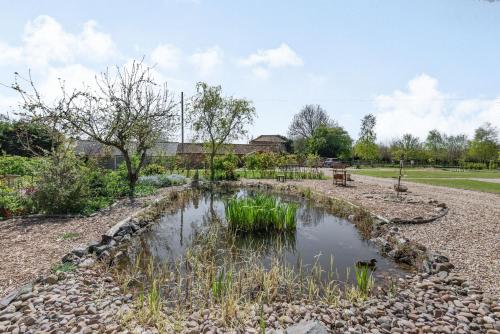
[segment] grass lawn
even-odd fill
[[[403,172],[405,178],[500,178],[500,171],[457,171],[450,169],[439,169],[427,168],[425,169],[404,169]],[[399,175],[399,169],[395,168],[372,168],[368,169],[356,169],[350,170],[352,173],[370,176],[387,178],[396,177]]]
[[[487,192],[500,194],[500,183],[489,182],[482,180],[472,180],[472,178],[491,179],[500,179],[500,171],[470,171],[462,172],[453,170],[435,169],[427,168],[429,169],[404,169],[404,180],[418,183],[455,188]],[[399,174],[399,169],[395,168],[375,168],[369,169],[350,170],[354,174],[358,174],[376,177],[387,178],[396,178]]]
[[[407,179],[408,181],[446,187],[463,189],[494,193],[500,194],[500,184],[498,183],[479,181],[475,180],[461,179],[449,179],[441,178],[439,179]]]

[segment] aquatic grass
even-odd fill
[[[373,281],[373,277],[371,271],[371,269],[367,266],[355,266],[355,275],[357,284],[357,288],[361,293],[362,294],[366,296],[368,295],[374,283]]]
[[[322,268],[318,261],[311,267],[298,263],[301,268],[296,268],[285,261],[283,255],[276,251],[267,265],[262,263],[259,251],[251,248],[239,248],[236,243],[238,239],[235,233],[229,230],[222,224],[212,224],[207,231],[195,236],[192,245],[188,248],[183,257],[164,267],[151,265],[151,255],[138,257],[140,262],[141,278],[146,289],[121,287],[135,294],[137,305],[143,305],[139,312],[132,316],[138,317],[137,321],[158,328],[171,328],[176,324],[181,325],[194,310],[210,309],[214,316],[230,328],[240,328],[247,321],[251,309],[258,314],[258,305],[284,301],[291,301],[305,299],[335,305],[340,298],[340,290],[334,277],[333,264],[328,268]],[[157,308],[157,296],[161,296],[162,306],[161,317],[152,315]],[[137,277],[137,261],[130,261],[130,275]],[[126,267],[117,270],[119,279],[128,280],[122,273],[128,271]],[[324,275],[332,279],[325,282]]]
[[[225,207],[226,217],[230,229],[245,233],[252,232],[266,232],[275,231],[279,232],[296,230],[296,214],[298,207],[296,204],[282,202],[275,197],[264,195],[256,195],[255,197],[237,198],[233,198],[227,201]]]

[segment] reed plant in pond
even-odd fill
[[[248,233],[249,232],[269,232],[273,231],[277,232],[292,231],[296,229],[296,214],[298,207],[296,204],[283,202],[276,198],[268,195],[256,195],[255,197],[239,198],[233,198],[227,201],[225,208],[227,221],[230,229],[240,232]]]
[[[373,285],[373,277],[371,271],[369,267],[365,265],[360,265],[362,266],[355,266],[355,273],[357,285],[358,290],[364,295],[368,295]]]

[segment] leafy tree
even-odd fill
[[[193,99],[192,107],[190,108],[189,115],[193,130],[195,131],[195,138],[200,139],[206,142],[209,152],[210,177],[213,182],[215,179],[215,169],[214,160],[216,155],[220,150],[224,144],[232,140],[239,139],[247,133],[245,126],[254,122],[255,111],[251,101],[244,99],[238,99],[231,97],[226,97],[222,96],[222,90],[220,86],[210,86],[205,83],[201,82],[196,85],[197,93]]]
[[[498,141],[498,129],[488,122],[486,122],[475,130],[474,140],[481,141],[487,141],[497,143]]]
[[[30,157],[34,156],[45,155],[53,149],[57,144],[51,132],[51,129],[41,124],[33,123],[20,120],[21,121],[12,121],[7,119],[3,120],[0,119],[0,154],[23,156]]]
[[[317,154],[323,157],[337,157],[344,159],[350,157],[352,148],[352,140],[348,133],[340,126],[329,128],[325,126],[320,126],[314,133],[312,137],[308,139],[307,144],[309,153]]]
[[[376,140],[375,125],[376,127],[376,117],[372,114],[366,114],[361,121],[360,139],[372,142],[375,142]]]
[[[384,144],[380,144],[378,147],[378,156],[380,157],[381,161],[387,162],[391,162],[392,157],[391,153],[391,149],[388,145]]]
[[[293,152],[296,154],[303,155],[307,154],[307,139],[301,137],[297,137],[293,142]]]
[[[457,135],[453,135],[449,136],[445,135],[443,137],[445,156],[446,155],[445,159],[447,160],[448,164],[456,164],[463,159],[467,151],[468,147],[468,140],[466,134],[461,134]]]
[[[331,119],[323,108],[319,105],[314,105],[310,104],[305,106],[304,106],[300,112],[294,116],[292,122],[289,127],[289,136],[296,139],[301,138],[307,139],[312,137],[315,131],[322,126],[327,127],[333,127],[337,124]]]
[[[419,151],[421,148],[420,140],[416,137],[410,134],[404,134],[402,138],[394,140],[391,146],[391,151],[394,158],[400,160],[398,159],[409,160],[415,159],[419,156]]]
[[[176,121],[176,108],[165,85],[156,84],[150,69],[141,62],[134,61],[131,65],[111,71],[109,69],[96,78],[95,88],[86,87],[68,92],[61,80],[62,96],[53,104],[48,104],[43,101],[31,78],[29,79],[30,93],[21,87],[17,76],[13,89],[19,92],[24,100],[23,110],[21,116],[35,123],[50,125],[71,137],[83,137],[92,139],[106,146],[114,147],[120,151],[123,156],[127,169],[127,176],[129,184],[129,196],[133,197],[140,170],[145,163],[147,151],[153,147],[160,137],[168,135],[175,129]],[[135,155],[139,158],[138,163],[134,164],[132,159]]]
[[[487,162],[491,160],[495,160],[498,150],[498,130],[489,123],[485,123],[485,124],[476,129],[474,139],[471,141],[469,149],[469,156],[473,159],[480,162]]]
[[[425,143],[425,147],[429,152],[431,155],[434,162],[436,162],[442,158],[444,147],[444,139],[442,134],[436,129],[429,131]]]
[[[373,161],[378,159],[379,157],[379,148],[377,144],[373,142],[368,141],[358,140],[355,145],[354,148],[354,154],[361,159],[367,161]]]
[[[378,148],[377,144],[375,143],[376,139],[375,127],[376,123],[376,118],[373,114],[365,115],[361,121],[361,128],[359,138],[354,147],[354,152],[357,156],[363,160],[373,161],[377,159],[379,155]]]

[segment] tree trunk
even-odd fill
[[[215,169],[214,162],[215,154],[213,151],[210,156],[210,171],[211,175],[210,176],[211,182],[214,182],[215,180]]]
[[[136,171],[134,171],[134,167],[127,151],[122,151],[123,156],[126,164],[127,170],[127,175],[129,186],[129,196],[130,200],[133,200],[135,194],[135,190],[136,184],[138,177]]]
[[[137,176],[135,173],[132,175],[129,174],[129,198],[132,202],[134,199],[135,195],[135,191],[137,180]]]

